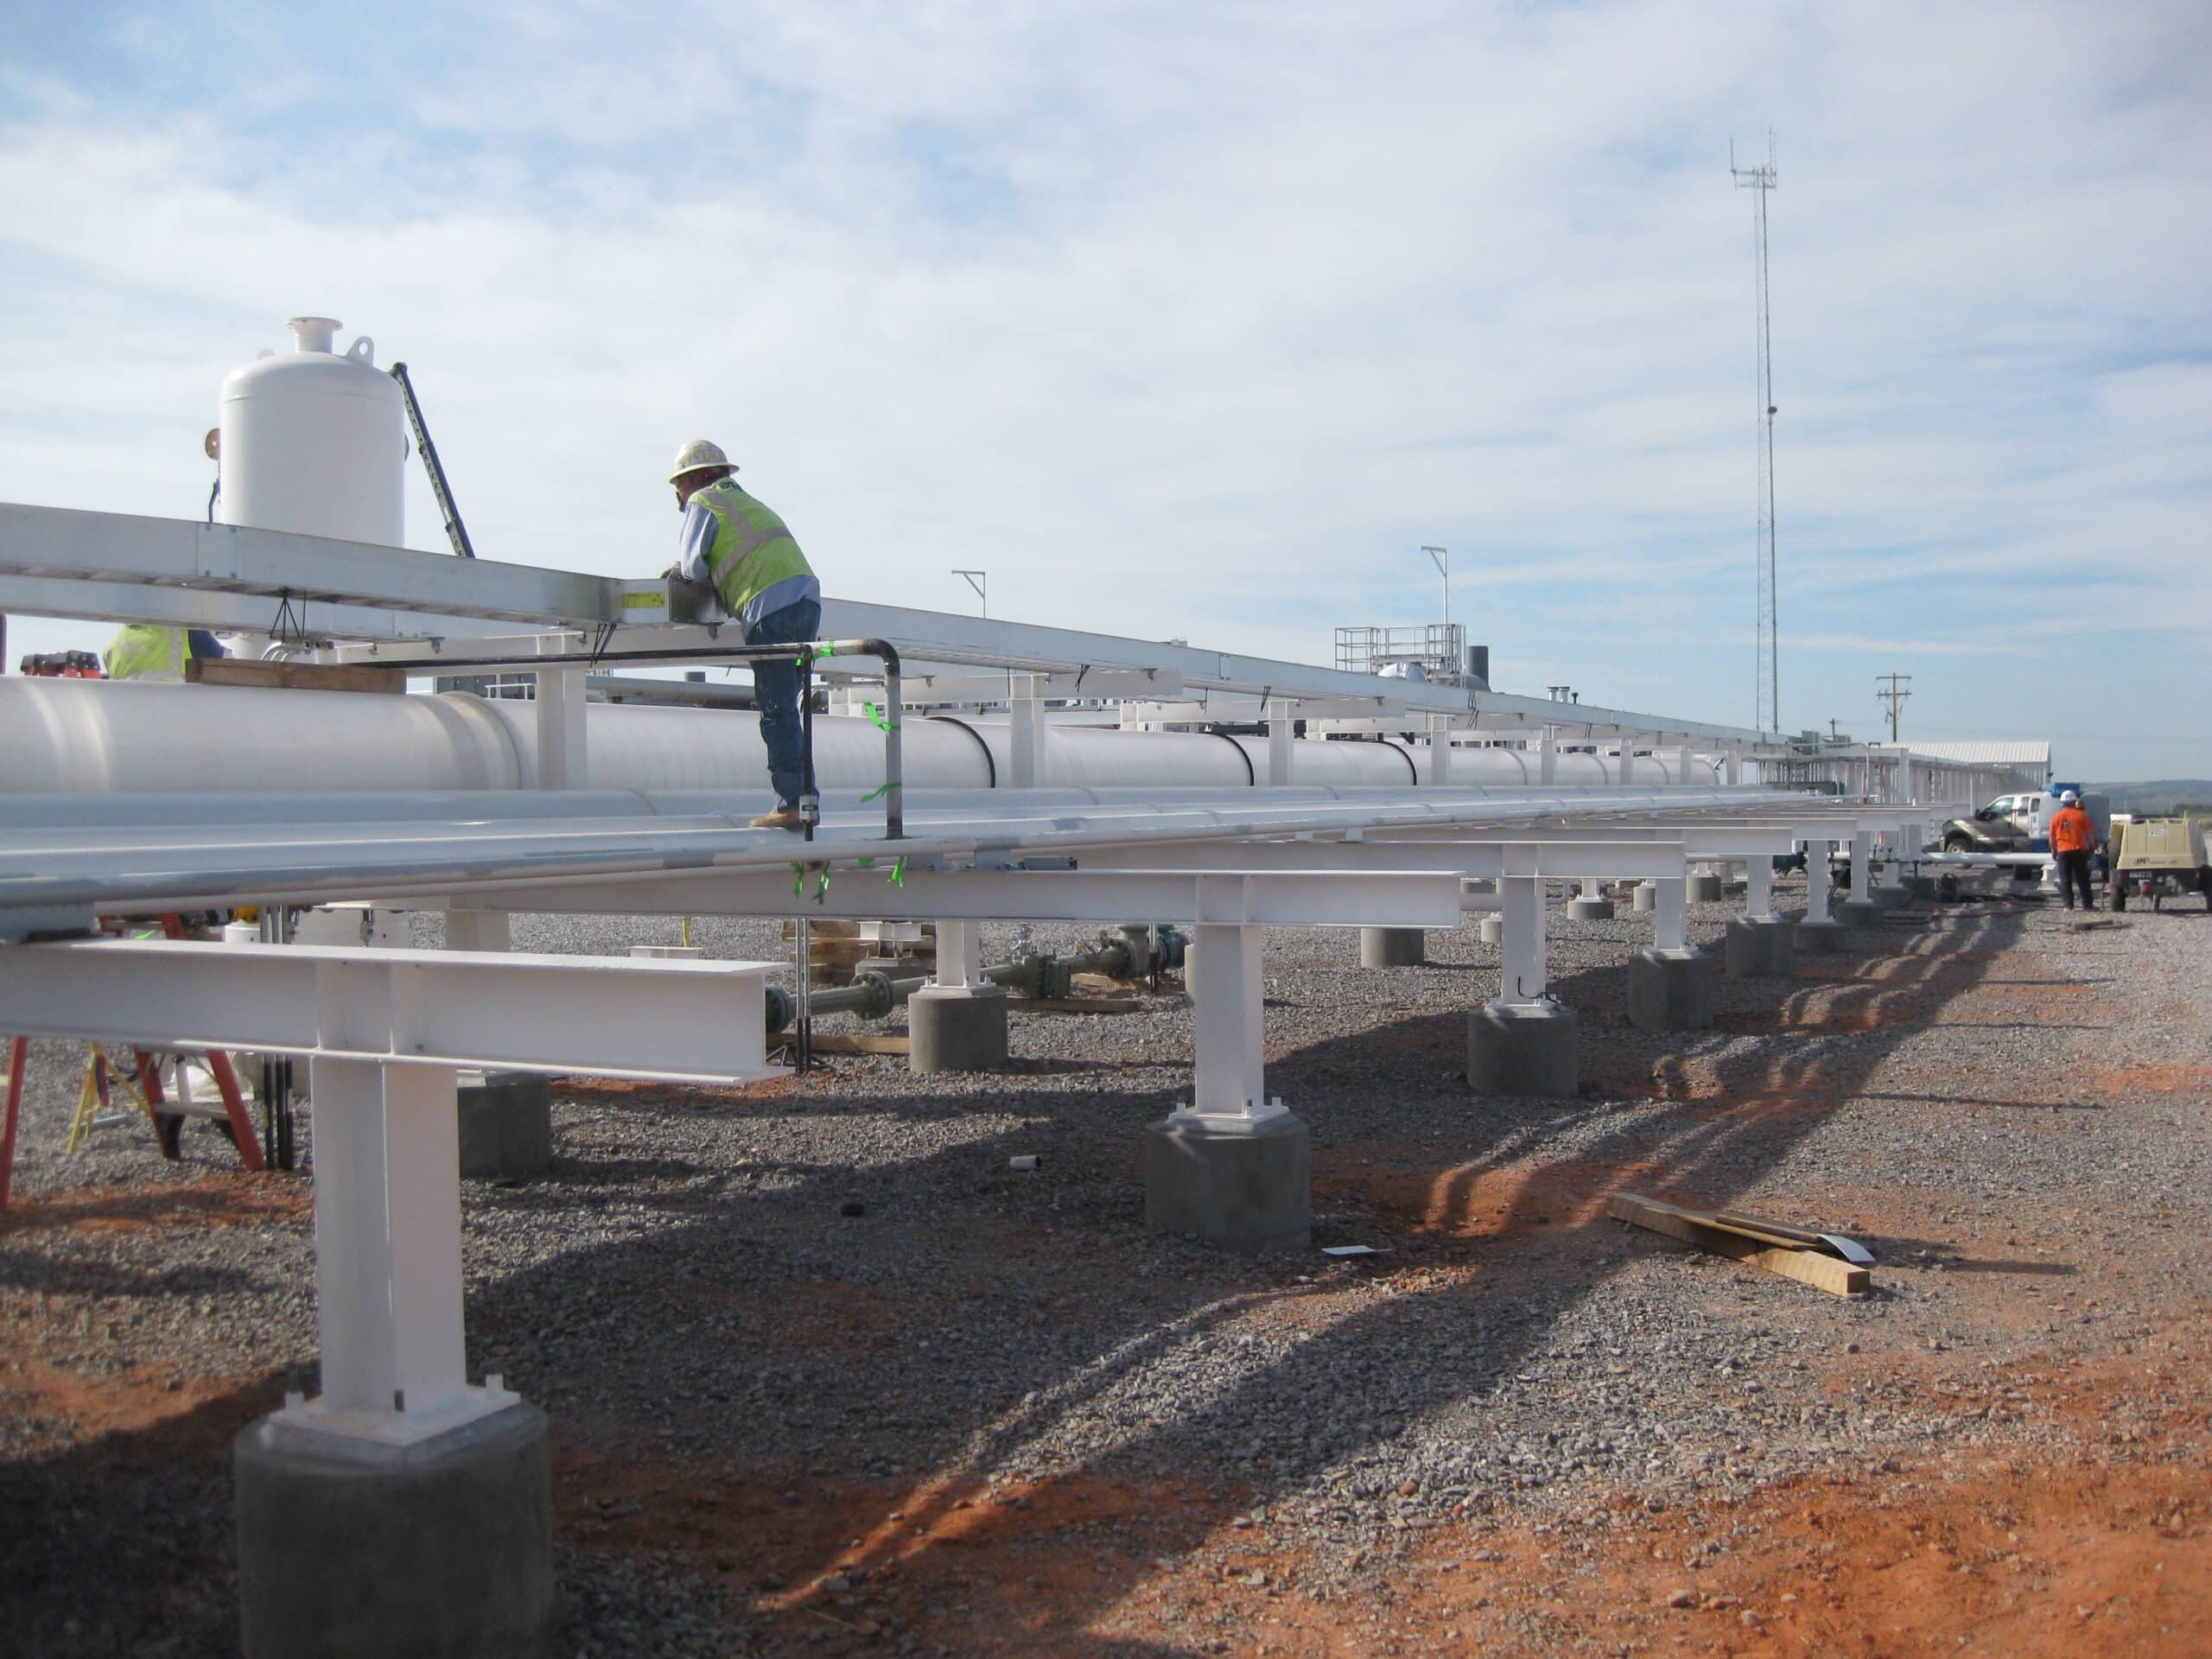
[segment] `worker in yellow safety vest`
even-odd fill
[[[680,448],[670,480],[683,514],[680,559],[666,574],[715,588],[726,613],[741,626],[747,645],[797,645],[815,639],[821,619],[819,583],[782,518],[737,485],[734,467],[721,447],[696,439]],[[798,805],[804,780],[798,701],[801,677],[795,654],[753,662],[755,702],[778,807],[752,821],[754,827],[798,831],[804,826]]]
[[[105,677],[111,680],[136,679],[180,683],[186,678],[185,665],[192,658],[219,658],[227,654],[209,631],[148,625],[130,625],[119,629],[102,655]]]

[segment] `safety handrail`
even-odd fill
[[[800,805],[804,838],[811,841],[819,818],[819,797],[814,767],[812,708],[808,683],[811,664],[826,658],[857,656],[878,658],[884,668],[884,707],[876,722],[885,733],[886,781],[876,792],[885,797],[885,840],[903,839],[903,731],[901,664],[898,651],[889,642],[877,638],[810,643],[799,648],[800,696],[804,778]]]

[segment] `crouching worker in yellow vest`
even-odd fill
[[[111,680],[136,679],[159,682],[181,683],[186,678],[185,665],[193,658],[221,658],[227,654],[209,631],[133,624],[119,629],[102,655],[103,672]]]
[[[821,622],[819,583],[781,518],[738,486],[725,451],[711,442],[696,439],[679,450],[670,480],[683,513],[680,558],[668,574],[715,588],[725,613],[741,626],[747,645],[798,644],[814,640]],[[799,831],[803,764],[798,699],[800,677],[795,653],[752,663],[760,726],[778,808],[753,820],[753,827]]]

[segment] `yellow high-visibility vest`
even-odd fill
[[[120,629],[102,654],[105,676],[111,680],[136,679],[181,682],[185,679],[185,664],[193,656],[188,629],[149,625],[131,625]]]
[[[792,577],[812,575],[810,568],[783,520],[771,509],[741,488],[734,479],[724,479],[694,493],[690,505],[707,507],[716,521],[715,537],[706,554],[707,565],[726,613],[749,624],[755,619],[747,614],[747,606],[766,590]]]

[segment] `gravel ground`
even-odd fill
[[[1713,1032],[1650,1038],[1622,1017],[1626,957],[1649,934],[1624,898],[1616,921],[1551,921],[1554,990],[1582,1015],[1582,1098],[1471,1101],[1464,1093],[1464,1011],[1494,989],[1497,954],[1469,928],[1432,935],[1427,968],[1361,970],[1351,932],[1281,930],[1268,942],[1268,1084],[1313,1126],[1318,1243],[1370,1243],[1374,1258],[1242,1261],[1143,1229],[1139,1132],[1188,1090],[1191,1019],[1173,994],[1121,1016],[1015,1016],[1011,1070],[993,1078],[912,1077],[899,1058],[838,1058],[821,1079],[720,1091],[577,1084],[556,1093],[555,1169],[529,1185],[463,1184],[469,1352],[553,1415],[567,1650],[586,1656],[868,1651],[1262,1652],[1263,1611],[1285,1594],[1325,1609],[1348,1652],[1394,1651],[1391,1617],[1433,1538],[1480,1563],[1491,1534],[1580,1539],[1726,1507],[1806,1478],[1902,1489],[1996,1458],[2031,1470],[2066,1458],[2086,1427],[2037,1389],[2115,1353],[2202,1354],[2212,1062],[2212,925],[2197,914],[2121,918],[2086,930],[2037,905],[1980,904],[1897,918],[1789,981],[1718,982]],[[12,1652],[212,1655],[236,1650],[226,1440],[315,1363],[312,1239],[303,1178],[241,1176],[224,1141],[195,1127],[175,1166],[124,1128],[60,1154],[80,1056],[35,1050],[10,1217],[0,1224],[0,1506],[16,1537],[0,1562]],[[1875,1294],[1847,1303],[1603,1220],[1604,1198],[1621,1186],[1858,1232],[1881,1257]],[[669,919],[518,918],[517,949],[604,952],[676,936]],[[779,959],[773,925],[702,922],[694,939],[715,957]],[[1505,1630],[1535,1653],[1598,1640],[1534,1622]],[[1685,1568],[1738,1547],[1725,1528],[1684,1551]],[[1729,910],[1693,906],[1692,941],[1715,940]],[[1010,950],[1015,930],[984,929],[987,960]]]

